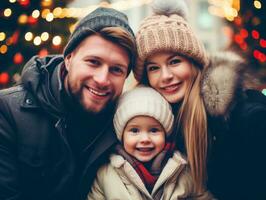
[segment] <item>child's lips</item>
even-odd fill
[[[149,152],[155,149],[153,148],[155,147],[140,147],[135,149],[139,150],[137,151],[144,152]]]

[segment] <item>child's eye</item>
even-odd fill
[[[156,133],[160,130],[157,128],[152,128],[151,127],[150,132],[155,133]]]
[[[138,133],[139,131],[139,129],[137,128],[132,128],[131,127],[130,132],[134,133]]]

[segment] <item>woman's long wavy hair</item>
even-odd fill
[[[197,192],[200,193],[205,190],[205,185],[207,177],[207,173],[206,171],[208,138],[207,133],[207,115],[205,109],[203,100],[201,96],[200,89],[200,84],[202,76],[202,70],[194,64],[192,64],[192,75],[190,80],[186,91],[184,97],[176,114],[176,130],[183,134],[185,149],[187,157],[191,170],[192,177],[195,183]]]

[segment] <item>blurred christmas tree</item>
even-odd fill
[[[66,5],[72,0],[1,0],[0,9],[0,88],[6,87],[12,84],[18,80],[20,71],[26,62],[34,55],[44,56],[48,54],[58,54],[62,52],[69,36],[71,27],[77,20],[71,16],[70,9],[65,9]]]
[[[238,11],[238,15],[231,21],[229,18],[228,22],[231,27],[233,31],[231,48],[240,52],[250,63],[250,69],[251,73],[255,73],[265,85],[266,81],[266,4],[261,0],[248,0],[250,1],[242,0],[233,0],[233,5]]]

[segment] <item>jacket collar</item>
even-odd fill
[[[172,157],[168,161],[164,168],[155,184],[151,195],[154,195],[166,181],[177,173],[180,173],[187,164],[187,161],[183,157],[179,151],[175,151]],[[129,162],[124,159],[121,155],[113,154],[110,157],[110,162],[113,167],[118,169],[122,167],[125,174],[133,183],[136,187],[137,187],[148,196],[152,198],[149,193],[145,187],[144,183],[143,183],[135,170],[129,163]]]
[[[241,90],[243,83],[242,79],[244,71],[244,60],[240,56],[235,53],[231,52],[216,52],[210,56],[210,61],[208,65],[203,73],[203,78],[201,84],[201,93],[203,97],[204,103],[208,114],[215,117],[220,116],[226,117],[229,116],[231,111],[235,104],[237,95],[239,90]]]
[[[36,56],[29,60],[23,69],[21,81],[23,85],[27,91],[24,100],[21,102],[21,106],[25,108],[36,108],[41,107],[54,117],[59,118],[65,112],[63,104],[60,96],[63,89],[63,85],[60,76],[60,70],[63,63],[63,57],[59,55],[49,55],[49,56],[42,58]]]

